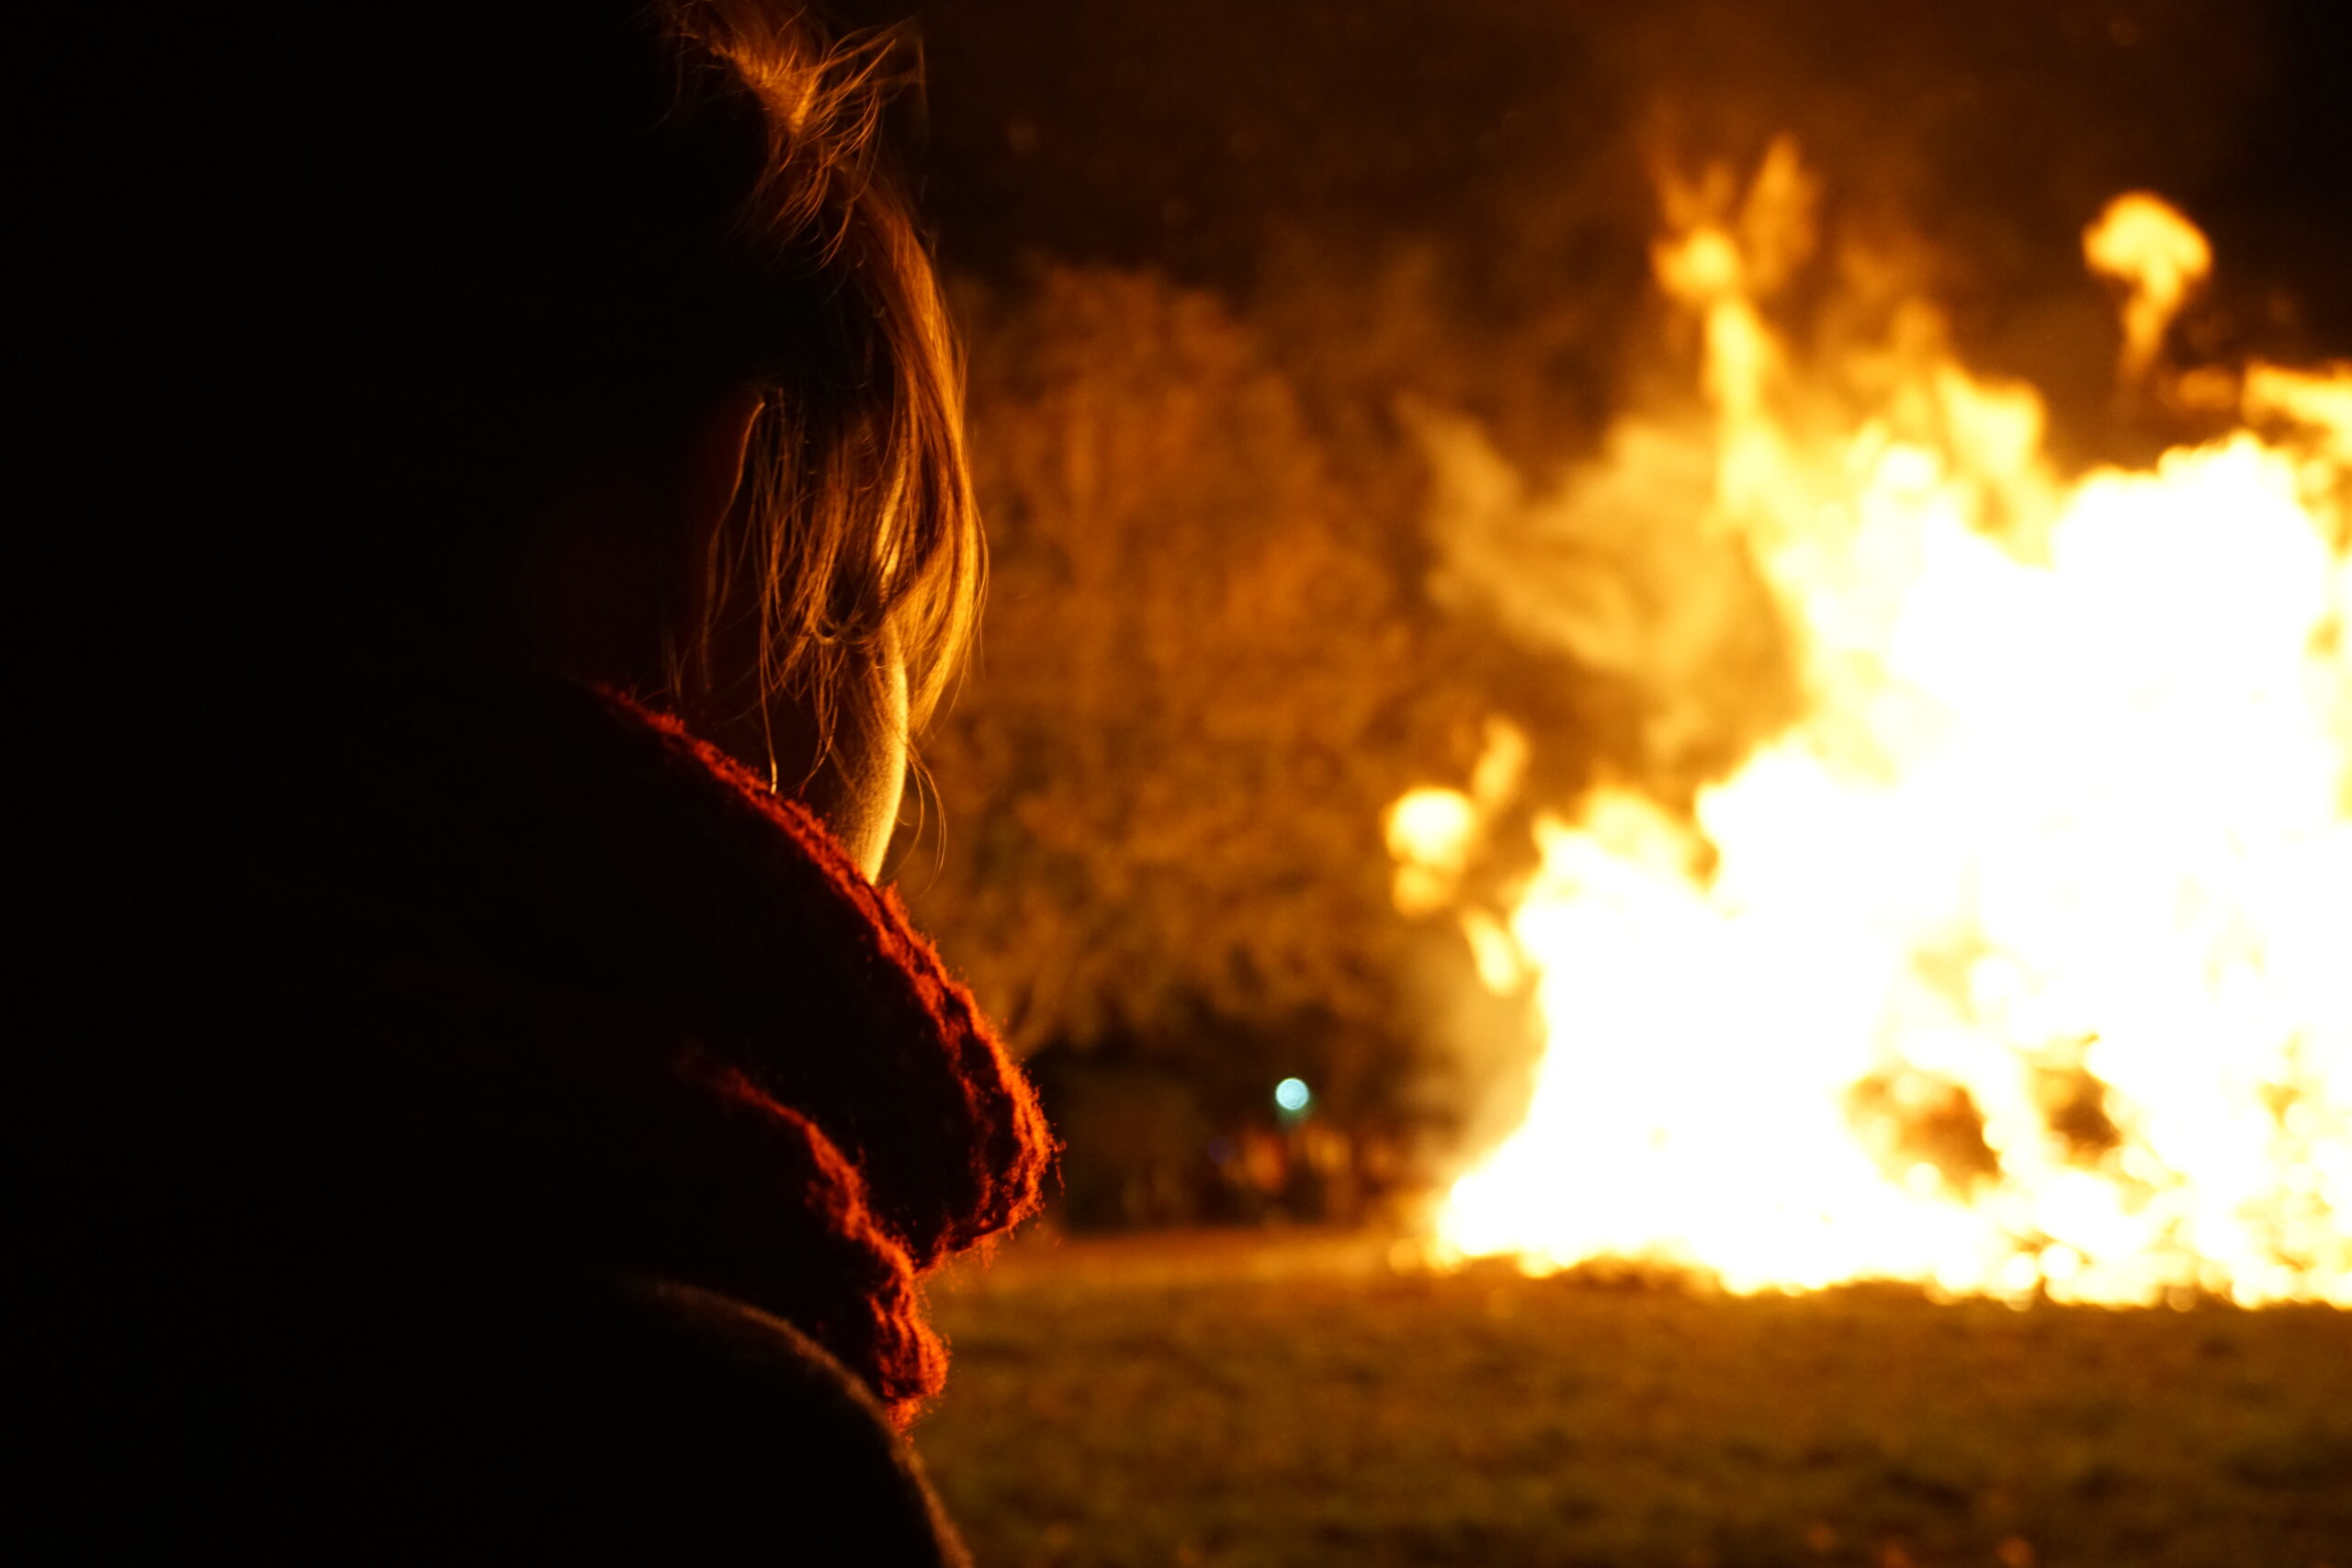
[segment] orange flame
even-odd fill
[[[1658,1258],[1710,1269],[1734,1291],[1898,1277],[1953,1291],[2143,1303],[2188,1289],[2352,1305],[2352,366],[2317,373],[2254,366],[2236,383],[2248,429],[2066,485],[2042,459],[2043,407],[2032,389],[1979,379],[1942,351],[1931,313],[1902,310],[1870,407],[1826,421],[1767,313],[1771,296],[1812,243],[1813,186],[1783,143],[1735,211],[1670,188],[1657,280],[1702,329],[1711,431],[1705,528],[1742,541],[1801,643],[1806,716],[1698,796],[1694,823],[1615,786],[1538,824],[1540,867],[1498,916],[1470,908],[1461,887],[1497,789],[1408,795],[1389,822],[1403,908],[1457,905],[1489,985],[1532,982],[1549,1042],[1525,1125],[1448,1194],[1438,1239],[1453,1254],[1514,1253],[1538,1269],[1601,1256]],[[1471,425],[1430,421],[1442,528],[1492,526],[1491,511],[1674,490],[1690,434],[1632,420],[1556,501],[1528,501]],[[2169,321],[2211,264],[2203,236],[2153,196],[2119,198],[2085,236],[2091,265],[2125,280],[2123,372],[2151,375]],[[1670,626],[1649,639],[1601,594],[1559,595],[1549,611],[1561,643],[1604,670],[1675,658]],[[1518,584],[1487,584],[1493,604],[1522,620],[1544,615]]]
[[[2084,235],[2084,257],[2092,270],[2127,284],[2121,370],[2126,380],[2136,380],[2154,365],[2165,334],[2188,295],[2210,273],[2212,255],[2203,234],[2176,210],[2154,196],[2134,192],[2115,198]]]

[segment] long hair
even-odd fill
[[[920,58],[899,32],[834,35],[795,0],[489,0],[474,6],[322,6],[313,0],[254,0],[233,7],[177,7],[134,24],[58,18],[85,33],[55,58],[106,62],[96,76],[62,70],[44,124],[73,161],[51,159],[37,250],[51,276],[35,291],[59,468],[97,508],[59,513],[44,541],[52,604],[35,633],[77,654],[112,699],[178,701],[178,671],[244,681],[298,666],[441,657],[461,671],[505,615],[535,514],[622,453],[658,464],[712,408],[751,388],[761,400],[743,497],[696,570],[704,591],[670,617],[667,701],[691,711],[752,714],[786,698],[826,721],[903,659],[917,726],[949,686],[976,619],[985,558],[963,450],[960,361],[931,259],[883,132],[888,104],[915,85]]]
[[[884,107],[914,78],[920,61],[906,35],[894,31],[826,41],[804,9],[766,0],[670,0],[662,15],[683,64],[680,113],[692,116],[711,94],[748,90],[760,113],[764,170],[739,209],[730,240],[774,297],[800,299],[800,314],[755,376],[761,398],[747,465],[748,500],[711,544],[696,625],[677,628],[673,679],[707,701],[748,678],[752,701],[786,692],[817,711],[821,731],[831,707],[893,660],[904,661],[912,726],[921,728],[948,688],[977,619],[985,557],[963,446],[962,366],[937,280],[903,188],[882,152]],[[730,616],[756,617],[752,671],[719,669]]]

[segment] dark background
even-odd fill
[[[2352,331],[2352,292],[2337,288],[2352,209],[2347,142],[2346,25],[2339,6],[2155,0],[2095,5],[2007,0],[1962,6],[1882,0],[1678,0],[1600,6],[1561,0],[945,0],[913,9],[930,61],[926,201],[949,265],[1001,278],[1032,255],[1151,268],[1241,298],[1264,286],[1286,243],[1317,245],[1321,264],[1342,273],[1415,240],[1456,249],[1455,299],[1467,312],[1510,318],[1571,287],[1635,280],[1649,202],[1642,162],[1652,148],[1751,162],[1776,130],[1793,130],[1847,202],[1894,208],[1966,273],[1962,317],[1990,334],[2014,328],[2017,301],[2076,266],[2075,235],[2102,201],[2123,188],[2154,188],[2197,218],[2247,297],[2270,299],[2296,326],[2246,322],[2248,335],[2342,348]]]

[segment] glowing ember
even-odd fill
[[[1540,867],[1499,919],[1464,915],[1490,985],[1532,976],[1549,1042],[1525,1125],[1449,1194],[1440,1239],[1461,1254],[1516,1253],[1540,1268],[1608,1255],[1696,1265],[1739,1291],[1892,1276],[1953,1290],[2135,1303],[2189,1289],[2352,1305],[2352,367],[2320,375],[2257,367],[2228,382],[2249,428],[2165,454],[2147,471],[2104,470],[2065,486],[2041,458],[2041,404],[2030,390],[1977,380],[1943,352],[1931,317],[1905,310],[1866,408],[1800,384],[1766,307],[1812,244],[1812,186],[1787,146],[1777,147],[1741,206],[1671,190],[1656,276],[1702,330],[1712,479],[1706,525],[1743,539],[1803,649],[1806,716],[1698,797],[1693,823],[1624,788],[1599,788],[1566,819],[1539,820]],[[2171,317],[2211,265],[2203,236],[2159,200],[2119,199],[2085,237],[2091,265],[2125,282],[2126,374],[2150,376]],[[1445,908],[1496,803],[1476,790],[1408,795],[1389,823],[1403,906]],[[1672,493],[1671,458],[1690,438],[1630,423],[1577,494]],[[1494,457],[1461,428],[1433,434],[1442,507],[1492,486]],[[1583,651],[1604,644],[1591,604],[1559,606],[1562,643]]]

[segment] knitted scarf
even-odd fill
[[[464,1244],[682,1281],[727,1293],[795,1324],[855,1374],[902,1420],[942,1384],[946,1354],[920,1308],[922,1272],[1032,1213],[1052,1149],[1033,1091],[893,895],[869,884],[812,816],[663,716],[607,694],[521,679],[498,687],[349,698],[322,711],[241,697],[68,761],[73,805],[34,858],[30,922],[12,938],[70,1004],[49,1041],[63,1184],[103,1223],[272,1254],[322,1235],[382,1249],[389,1269]]]

